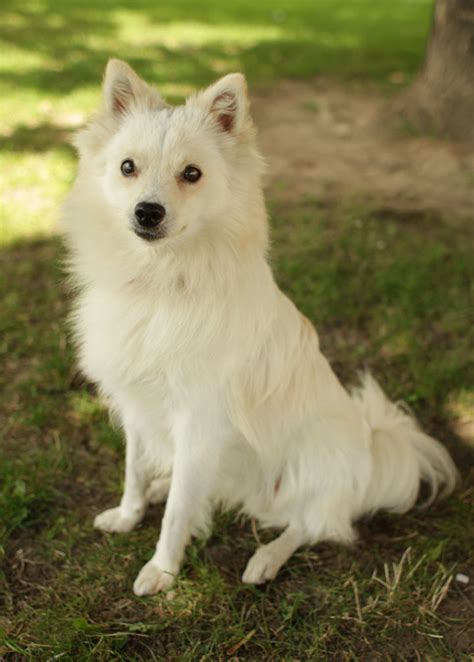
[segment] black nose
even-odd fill
[[[165,208],[161,205],[157,203],[143,202],[139,202],[136,206],[134,211],[136,219],[140,226],[147,228],[154,228],[160,223],[165,216],[166,212]]]

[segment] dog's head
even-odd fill
[[[205,90],[193,96],[183,106],[171,107],[123,61],[110,60],[105,73],[103,109],[79,135],[76,142],[81,155],[80,173],[83,178],[92,176],[106,207],[110,232],[122,235],[126,232],[131,241],[156,246],[191,238],[209,229],[234,235],[239,233],[245,223],[245,198],[252,204],[253,191],[260,188],[261,160],[254,146],[254,132],[250,118],[245,78],[241,73],[229,74]]]

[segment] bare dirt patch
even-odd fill
[[[270,89],[258,91],[253,98],[253,111],[259,131],[259,143],[268,163],[267,184],[275,200],[300,201],[306,196],[328,200],[337,200],[386,207],[408,212],[427,210],[453,216],[472,216],[474,207],[474,152],[468,146],[434,137],[411,135],[407,127],[395,126],[387,121],[390,98],[376,91],[358,91],[338,83],[319,80],[311,83],[286,81]]]

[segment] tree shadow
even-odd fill
[[[0,150],[21,153],[26,151],[34,153],[45,152],[53,149],[58,149],[69,157],[73,156],[75,151],[70,142],[73,135],[72,129],[49,122],[43,122],[34,126],[28,126],[24,124],[18,124],[12,132],[5,136],[0,136]]]

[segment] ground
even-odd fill
[[[82,3],[77,9],[66,2],[31,0],[4,9],[0,126],[2,189],[0,268],[0,387],[0,537],[1,568],[0,657],[7,659],[280,660],[468,660],[474,652],[473,405],[472,258],[474,161],[468,148],[436,136],[422,136],[388,118],[391,101],[419,67],[429,23],[429,2],[339,3],[337,9],[322,1],[212,3],[157,3],[120,0]],[[66,322],[71,296],[60,269],[64,251],[54,232],[60,202],[72,179],[75,160],[67,140],[98,101],[98,84],[107,55],[126,57],[174,99],[229,69],[244,69],[249,77],[253,111],[267,165],[266,190],[273,231],[271,260],[279,283],[319,329],[322,346],[340,377],[350,383],[360,367],[370,367],[393,399],[404,398],[426,428],[450,447],[463,476],[455,495],[426,511],[416,510],[402,517],[382,513],[359,525],[360,540],[350,549],[327,544],[297,552],[275,581],[262,589],[242,585],[239,578],[258,541],[267,542],[274,533],[259,531],[233,514],[218,515],[210,540],[192,543],[183,573],[172,595],[138,599],[130,592],[133,579],[150,554],[158,533],[162,507],[152,507],[142,526],[131,534],[110,536],[92,530],[93,515],[119,500],[123,462],[121,434],[111,427],[92,387],[76,371]],[[461,573],[470,578],[468,585],[455,578]]]
[[[254,113],[259,127],[260,145],[267,158],[269,193],[273,199],[297,202],[309,196],[334,202],[342,199],[357,204],[377,206],[404,213],[431,212],[446,215],[473,217],[474,154],[471,147],[430,136],[413,135],[407,127],[389,116],[390,100],[378,90],[319,77],[311,82],[283,81],[276,87],[257,92],[254,97]]]

